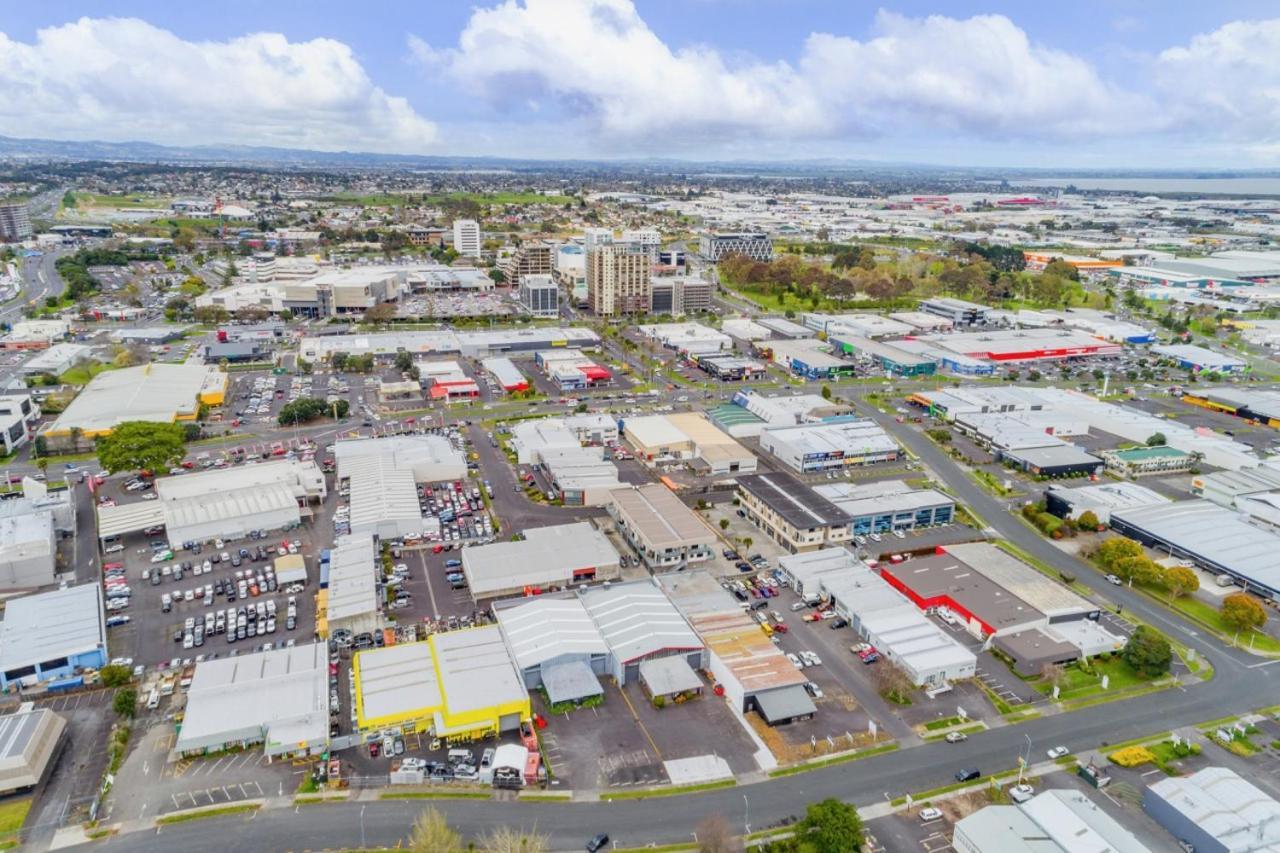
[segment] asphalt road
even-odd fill
[[[806,804],[831,796],[864,805],[949,783],[957,768],[975,766],[988,773],[1012,767],[1029,745],[1033,761],[1050,746],[1061,743],[1082,750],[1245,711],[1275,702],[1280,692],[1280,669],[1197,633],[1133,591],[1109,586],[1091,570],[1023,526],[924,436],[860,402],[860,407],[893,433],[999,533],[1056,568],[1065,569],[1127,610],[1175,635],[1209,658],[1217,671],[1214,680],[1162,692],[1157,701],[1139,697],[977,733],[961,744],[933,743],[797,775],[694,795],[651,800],[561,804],[439,800],[434,802],[463,833],[474,837],[497,825],[533,825],[551,837],[553,849],[578,849],[594,832],[607,831],[622,847],[690,841],[696,825],[710,814],[722,814],[735,826],[758,830],[802,813]],[[97,843],[101,848],[140,851],[166,851],[179,844],[192,851],[248,847],[288,849],[391,846],[405,838],[423,805],[402,801],[378,801],[309,808],[306,820],[298,820],[292,809],[266,810],[251,820],[236,816],[167,827],[157,834],[132,834]]]

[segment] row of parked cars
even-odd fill
[[[275,599],[269,599],[255,604],[206,613],[202,620],[195,617],[187,617],[181,629],[175,629],[174,640],[182,643],[184,649],[203,646],[205,640],[213,636],[226,634],[228,644],[276,632],[278,611]],[[290,595],[286,608],[285,629],[291,631],[297,627],[296,599]]]

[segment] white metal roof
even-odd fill
[[[188,693],[184,720],[174,748],[179,751],[219,745],[224,742],[240,739],[241,731],[261,729],[268,744],[292,745],[304,742],[310,744],[325,741],[328,731],[327,652],[325,644],[306,644],[271,651],[207,661],[198,664]]]
[[[359,698],[362,718],[373,719],[400,714],[417,709],[432,709],[442,706],[443,696],[436,672],[433,653],[428,642],[422,641],[366,650],[356,653],[355,666],[358,671]]]
[[[616,658],[624,663],[667,649],[702,649],[703,643],[663,591],[650,581],[637,581],[629,583],[596,587],[580,593],[581,600]]]
[[[326,617],[331,622],[377,612],[378,606],[376,591],[376,554],[372,534],[350,534],[340,539],[330,553],[330,568]]]
[[[473,596],[477,598],[529,585],[542,586],[565,584],[571,580],[574,570],[618,566],[619,556],[607,538],[587,521],[525,530],[523,541],[501,542],[466,548],[462,554],[462,563]]]
[[[503,639],[500,628],[495,624],[435,634],[431,637],[442,687],[450,715],[464,713],[472,710],[497,706],[526,698],[527,690]]]
[[[523,670],[562,656],[606,654],[609,648],[579,599],[573,596],[542,596],[528,599],[514,606],[495,608],[495,614],[518,667]]]
[[[1160,798],[1222,844],[1228,851],[1267,851],[1280,850],[1280,803],[1232,770],[1224,767],[1208,767],[1188,776],[1163,778],[1149,786],[1149,794]]]
[[[78,427],[88,433],[110,429],[124,421],[172,422],[180,415],[194,417],[199,406],[198,397],[214,373],[226,379],[214,366],[154,363],[137,367],[103,372],[95,376],[49,427],[49,431],[62,432]]]
[[[13,599],[7,602],[0,628],[0,670],[10,670],[61,657],[69,656],[106,648],[106,639],[101,590],[98,584],[90,583]]]

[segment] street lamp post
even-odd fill
[[[749,802],[748,797],[744,792],[743,796],[745,813],[744,816],[744,836],[750,834],[749,811]]]
[[[1032,747],[1032,743],[1028,734],[1024,733],[1024,737],[1026,740],[1026,753],[1020,764],[1017,784],[1022,784],[1023,780],[1023,775],[1028,764]]]

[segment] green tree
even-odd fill
[[[1146,446],[1151,447],[1163,446],[1167,444],[1166,436],[1160,432],[1156,432],[1149,437],[1145,442]]]
[[[725,518],[721,518],[719,522],[720,529],[723,531],[727,530],[730,525],[729,519]]]
[[[167,469],[182,459],[185,453],[184,441],[185,433],[183,425],[175,423],[156,423],[140,421],[127,421],[116,426],[110,434],[98,438],[96,444],[97,455],[103,467],[111,473],[129,470],[143,470],[159,471]]]
[[[1200,587],[1199,577],[1194,571],[1185,567],[1178,566],[1167,569],[1163,574],[1163,583],[1171,598],[1179,598],[1196,592]]]
[[[1105,568],[1111,569],[1118,560],[1127,557],[1143,556],[1142,546],[1134,540],[1119,536],[1113,536],[1101,543],[1094,554],[1097,559]]]
[[[830,386],[824,384],[821,388],[821,395],[824,400],[831,400],[833,392]]]
[[[345,370],[347,361],[349,357],[347,353],[339,351],[335,351],[330,356],[330,364],[335,371],[342,372]]]
[[[1082,530],[1090,531],[1097,530],[1100,525],[1100,522],[1096,514],[1092,511],[1087,510],[1081,513],[1077,520],[1078,527]]]
[[[796,835],[817,853],[856,853],[862,849],[863,843],[862,821],[855,807],[833,798],[829,798],[808,806],[805,815],[795,826]]]
[[[116,690],[113,701],[113,708],[118,715],[131,718],[135,715],[137,700],[137,694],[136,690],[130,687],[122,687]]]
[[[363,322],[371,324],[384,324],[389,322],[395,318],[396,314],[396,306],[390,303],[378,303],[366,310],[363,316]]]
[[[132,674],[129,668],[124,666],[113,664],[109,664],[99,669],[99,676],[102,683],[105,687],[119,687],[128,684],[132,679]]]
[[[489,277],[497,284],[502,284],[506,283],[506,277],[504,272],[500,269],[495,268],[489,270],[488,273]]]
[[[406,351],[398,351],[395,357],[395,365],[396,369],[402,372],[408,372],[414,365],[413,358],[411,354]]]
[[[1172,649],[1168,640],[1156,630],[1145,625],[1139,625],[1124,646],[1121,653],[1122,659],[1134,670],[1148,677],[1157,677],[1168,672],[1172,661]]]
[[[1267,620],[1267,613],[1260,603],[1252,596],[1243,592],[1227,595],[1223,600],[1220,612],[1223,623],[1232,629],[1240,631],[1257,629],[1263,626]]]
[[[295,425],[315,420],[325,414],[327,409],[323,401],[313,397],[305,397],[290,402],[282,407],[278,415],[278,423],[282,426]]]

